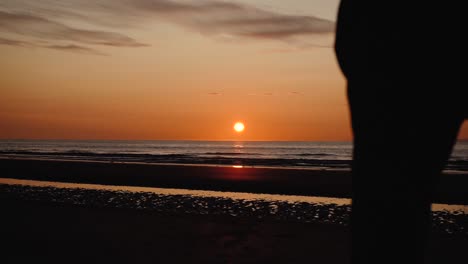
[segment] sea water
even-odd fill
[[[349,169],[352,158],[352,142],[301,142],[279,141],[149,141],[125,141],[117,140],[113,141],[95,140],[90,141],[74,140],[0,140],[0,156],[35,158],[66,159],[123,162],[134,162],[176,164],[232,165],[259,167],[289,167],[335,169]],[[452,172],[468,172],[468,141],[458,141],[446,169]]]

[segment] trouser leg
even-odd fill
[[[370,100],[350,95],[350,101],[354,138],[352,214],[351,219],[352,245],[352,263],[396,263],[400,262],[423,263],[426,236],[430,223],[430,208],[433,190],[440,174],[452,150],[462,119],[437,114],[424,116],[411,113],[411,106],[389,109],[389,103],[380,104],[378,100]]]

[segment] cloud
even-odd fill
[[[28,47],[45,48],[58,50],[72,52],[83,53],[95,55],[107,55],[107,54],[91,48],[83,46],[73,44],[63,45],[47,45],[36,43],[17,40],[14,40],[6,38],[1,38],[0,36],[0,45],[16,46],[23,47]]]
[[[222,95],[222,93],[216,92],[209,92],[208,95],[217,96]]]
[[[52,45],[42,46],[49,49],[53,49],[57,50],[73,52],[90,54],[95,55],[108,55],[104,53],[91,48],[77,45],[73,44],[70,44],[66,45]]]
[[[26,42],[18,40],[9,39],[0,37],[0,45],[18,46],[23,46],[21,47],[29,46],[30,44]]]
[[[77,0],[62,1],[52,0],[33,1],[26,0],[3,0],[0,4],[0,33],[5,32],[31,38],[59,42],[52,45],[60,45],[62,41],[73,42],[66,49],[71,50],[82,44],[91,45],[101,45],[117,47],[143,47],[148,45],[134,39],[121,32],[133,28],[143,28],[150,23],[159,22],[175,24],[188,30],[216,38],[267,40],[279,41],[295,47],[331,47],[335,23],[329,20],[312,16],[285,14],[261,9],[252,5],[214,0],[179,1],[173,0]],[[14,42],[21,40],[11,39],[11,45],[4,41],[0,44],[21,46]],[[79,22],[71,26],[70,21]],[[96,30],[103,27],[105,30]]]
[[[206,34],[221,35],[229,35],[241,37],[283,40],[297,36],[312,35],[320,35],[334,32],[335,23],[331,21],[312,16],[287,15],[264,10],[249,5],[231,2],[211,1],[178,2],[166,0],[138,0],[131,1],[131,5],[138,10],[143,11],[148,15],[158,15],[163,19]]]
[[[0,12],[0,30],[4,32],[13,33],[25,36],[29,36],[49,40],[66,40],[84,43],[122,47],[134,47],[147,46],[144,44],[140,43],[129,37],[119,33],[94,30],[87,30],[74,28],[61,23],[49,20],[35,15],[16,13]]]

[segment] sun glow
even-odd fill
[[[244,131],[245,127],[243,123],[241,122],[237,122],[233,125],[235,126],[233,127],[236,132],[240,133]]]

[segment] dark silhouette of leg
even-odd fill
[[[369,80],[353,82],[348,82],[348,92],[354,136],[353,181],[353,198],[351,223],[352,239],[352,263],[423,263],[425,242],[430,223],[430,210],[432,194],[440,174],[452,150],[459,129],[463,119],[451,115],[429,110],[420,111],[416,99],[409,98],[400,100],[386,96],[381,92],[371,92],[374,84],[385,81]]]
[[[428,2],[370,1],[341,0],[338,15],[335,50],[340,67],[348,82],[348,96],[350,105],[354,138],[352,214],[351,224],[352,238],[352,263],[423,263],[426,237],[430,222],[430,208],[433,192],[443,168],[451,152],[463,118],[468,117],[467,90],[462,84],[466,82],[461,64],[466,63],[460,56],[466,52],[461,40],[462,23],[454,23],[454,18],[462,18],[461,14],[455,15],[447,10],[462,10],[451,5],[443,5]],[[450,29],[450,38],[434,38],[435,29]],[[436,20],[432,18],[435,13],[442,15]]]

